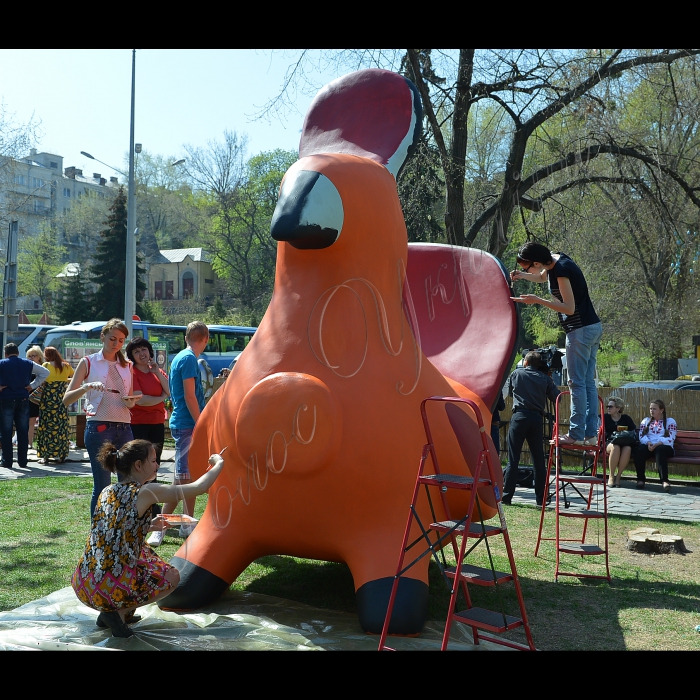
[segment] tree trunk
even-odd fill
[[[531,130],[518,126],[514,135],[506,167],[504,185],[497,206],[497,210],[491,224],[487,250],[495,256],[500,258],[505,251],[509,243],[508,230],[513,211],[519,204],[519,197],[518,190],[520,182],[527,143]]]
[[[446,194],[445,227],[449,242],[461,246],[465,245],[464,186],[466,167],[466,157],[468,137],[467,121],[471,102],[471,86],[473,67],[474,49],[461,49],[460,51],[454,110],[452,120],[452,134],[449,157],[449,172],[445,172]]]

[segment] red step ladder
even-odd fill
[[[596,444],[591,446],[563,445],[559,444],[559,409],[561,396],[571,393],[565,390],[557,398],[555,405],[555,426],[551,443],[546,477],[547,491],[542,506],[537,542],[534,554],[538,555],[541,541],[555,541],[556,555],[555,582],[561,576],[567,576],[610,580],[607,509],[607,455],[604,437],[604,421],[601,421]],[[561,571],[561,554],[572,554],[582,556],[603,556],[605,560],[605,575],[589,574]],[[593,461],[591,465],[577,472],[562,470],[562,452],[572,450],[585,456],[592,453]],[[551,500],[553,494],[555,498],[555,537],[543,537],[543,527],[548,504]],[[562,536],[562,519],[584,520],[581,537],[569,538]],[[586,541],[589,520],[603,521],[604,541],[602,547],[598,537],[597,545]],[[569,495],[572,490],[585,500],[586,504],[584,508],[570,508]],[[602,509],[600,509],[600,493],[595,486],[602,487]],[[601,415],[603,415],[603,403],[599,396],[599,404]],[[599,464],[602,464],[602,473],[598,471]],[[592,502],[596,495],[596,504]]]
[[[514,559],[501,499],[502,495],[495,479],[496,468],[493,463],[483,419],[478,405],[471,400],[452,397],[430,397],[421,402],[421,413],[427,440],[422,452],[409,513],[379,644],[379,650],[391,650],[386,641],[400,577],[426,555],[431,554],[438,565],[450,589],[450,601],[441,649],[447,649],[452,623],[457,621],[471,627],[475,644],[483,640],[522,650],[535,650]],[[470,407],[476,416],[481,442],[481,448],[476,465],[471,470],[473,476],[441,473],[426,411],[427,402],[443,403],[447,416],[464,456],[473,442],[475,429],[473,421],[457,404],[464,404]],[[501,598],[501,611],[497,612],[473,606],[467,584],[496,588],[513,581],[519,605],[519,616],[508,615],[504,612]],[[445,493],[451,489],[470,491],[466,515],[458,521],[452,518]],[[500,521],[496,525],[484,523],[477,491],[492,488]],[[510,572],[495,571],[489,539],[498,536],[503,538],[509,561]],[[491,568],[473,566],[465,563],[465,559],[480,543],[485,543]],[[432,522],[426,527],[419,517],[416,506],[422,486],[425,491],[430,508]],[[484,634],[484,631],[498,634],[521,627],[525,630],[526,644]],[[422,541],[427,547],[404,566],[407,553]],[[440,519],[436,512],[434,499],[430,493],[437,488],[445,518]],[[456,564],[448,567],[443,548],[450,542]],[[414,520],[422,533],[412,543],[408,541]],[[461,589],[467,608],[455,613],[458,595]]]

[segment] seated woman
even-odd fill
[[[639,435],[640,443],[634,450],[634,460],[637,473],[637,488],[642,490],[645,486],[645,471],[646,461],[651,454],[656,460],[660,480],[665,492],[670,492],[670,485],[668,481],[668,459],[674,455],[673,445],[676,437],[677,427],[675,419],[667,417],[665,404],[660,398],[650,402],[650,416],[643,419],[639,427]]]
[[[634,421],[629,415],[621,413],[625,404],[620,397],[610,396],[607,401],[607,409],[604,418],[605,437],[606,439],[609,469],[608,482],[608,487],[616,487],[620,485],[621,476],[632,455],[632,445],[623,446],[611,444],[617,431],[622,430],[635,431],[637,426]]]

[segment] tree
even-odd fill
[[[110,209],[110,214],[105,224],[108,227],[101,232],[95,257],[95,263],[92,269],[93,281],[97,287],[94,297],[94,314],[98,319],[123,318],[125,293],[126,260],[127,206],[127,199],[123,187],[120,187]],[[136,276],[136,313],[140,315],[143,311],[140,306],[146,286],[141,277],[146,271],[137,263]]]
[[[231,299],[249,314],[260,315],[266,307],[272,291],[276,258],[276,242],[270,238],[270,223],[277,201],[279,186],[284,173],[297,159],[297,153],[279,150],[263,153],[245,161],[245,138],[239,139],[235,133],[225,132],[223,143],[210,142],[205,150],[187,147],[187,169],[208,223],[202,240],[214,256],[214,268],[227,287]]]
[[[136,219],[139,232],[139,247],[146,261],[153,259],[160,249],[188,247],[195,244],[202,225],[201,209],[197,207],[184,167],[171,165],[177,160],[173,157],[168,158],[143,151],[136,162]]]
[[[54,306],[54,311],[57,316],[59,324],[65,325],[77,321],[89,319],[93,313],[93,305],[88,292],[88,276],[84,269],[78,265],[75,274],[66,276],[59,287],[56,302]]]
[[[24,237],[21,248],[18,252],[18,293],[22,295],[34,295],[40,298],[44,309],[48,308],[51,295],[56,289],[58,284],[57,276],[63,268],[62,260],[65,254],[65,249],[57,243],[55,233],[50,225],[45,224],[40,227],[38,234]]]
[[[22,212],[31,200],[31,188],[18,188],[14,185],[13,181],[18,171],[19,159],[26,157],[35,142],[40,123],[32,116],[27,123],[19,123],[14,115],[9,111],[4,102],[0,102],[0,227],[5,233],[11,220],[22,218]]]
[[[597,109],[607,110],[606,93],[611,83],[622,80],[629,87],[645,79],[644,70],[657,65],[669,68],[679,61],[694,66],[699,50],[539,50],[411,49],[387,51],[366,49],[324,53],[319,61],[326,70],[342,71],[373,66],[406,71],[421,95],[432,142],[439,155],[445,189],[444,225],[448,241],[458,245],[474,245],[481,233],[486,232],[480,245],[500,257],[509,245],[513,215],[524,210],[545,214],[547,202],[566,189],[592,186],[595,182],[582,173],[582,167],[595,158],[638,160],[665,169],[691,200],[694,184],[687,182],[669,165],[624,133],[622,139],[604,130],[582,128],[581,113]],[[474,210],[471,220],[465,221],[465,183],[471,109],[485,102],[491,103],[509,122],[507,137],[498,146],[506,154],[503,173],[493,183],[480,211]],[[308,80],[308,67],[315,56],[306,49],[289,68],[284,90]],[[561,124],[572,123],[564,139],[550,139],[550,126],[561,134]],[[265,106],[269,114],[284,104],[284,93]],[[620,182],[618,175],[608,181]]]

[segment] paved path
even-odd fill
[[[636,490],[636,481],[630,480],[623,481],[620,487],[608,489],[608,512],[614,514],[649,518],[700,522],[700,486],[672,485],[672,493],[664,493],[660,484],[648,482],[644,490]],[[61,465],[51,462],[47,465],[38,464],[35,450],[29,450],[29,463],[27,469],[19,469],[15,461],[14,469],[0,467],[0,480],[9,480],[30,477],[57,476],[74,476],[91,477],[92,473],[86,449],[75,448],[70,451],[68,460]],[[161,480],[167,480],[172,475],[174,467],[174,449],[164,449],[159,474]],[[534,489],[526,489],[518,487],[511,503],[536,506]],[[585,501],[571,489],[567,489],[567,494],[573,506],[581,506]],[[602,500],[602,491],[597,496]]]
[[[621,487],[608,488],[608,512],[617,515],[623,515],[665,520],[678,520],[692,522],[700,522],[700,487],[688,486],[672,485],[671,493],[664,493],[660,483],[647,482],[644,490],[637,490],[635,480],[623,480]],[[513,504],[522,504],[536,506],[534,489],[526,489],[518,487],[512,500]],[[571,487],[567,487],[566,494],[573,507],[581,507],[586,502]],[[596,497],[602,510],[602,489],[599,485],[594,493],[593,506],[595,510]],[[554,498],[548,507],[554,509]],[[560,495],[560,500],[564,497]]]
[[[86,476],[91,477],[92,473],[88,455],[86,449],[74,448],[69,451],[68,459],[62,465],[51,462],[47,465],[41,465],[38,461],[35,450],[30,449],[28,453],[28,465],[26,469],[19,469],[16,460],[16,449],[14,453],[15,460],[13,469],[0,466],[0,480],[11,480],[28,477],[59,476]],[[174,467],[174,449],[163,449],[159,477],[163,478],[172,475]]]

